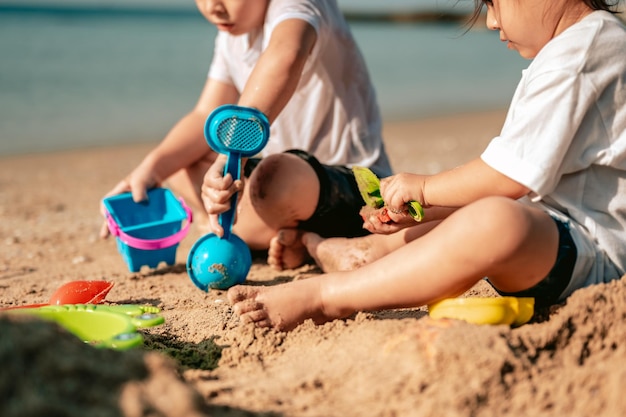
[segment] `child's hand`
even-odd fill
[[[416,223],[414,219],[408,214],[408,212],[396,214],[390,212],[388,207],[385,206],[377,209],[366,205],[360,210],[360,214],[363,219],[364,223],[363,227],[372,233],[383,234],[389,234],[394,233],[404,228],[414,226]]]
[[[231,205],[231,198],[234,193],[243,190],[243,180],[233,180],[231,174],[223,175],[227,157],[224,155],[219,155],[215,162],[210,167],[205,176],[201,190],[202,200],[206,211],[209,216],[209,222],[211,230],[218,236],[223,236],[224,232],[222,227],[219,223],[219,214],[223,213],[230,209]]]
[[[147,190],[151,188],[159,186],[159,181],[151,170],[140,165],[126,178],[121,181],[103,197],[103,199],[114,195],[116,195],[127,192],[131,192],[135,202],[140,202],[147,199]],[[100,238],[107,238],[109,234],[108,224],[105,220],[101,227],[100,234]],[[100,203],[100,212],[106,219],[106,209],[102,200]]]
[[[381,194],[386,206],[391,213],[391,217],[393,221],[397,222],[405,217],[408,212],[408,202],[415,201],[426,207],[424,195],[423,196],[424,183],[426,176],[406,173],[402,173],[381,179],[380,190]]]

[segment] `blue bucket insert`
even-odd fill
[[[110,232],[117,238],[118,249],[126,262],[131,272],[138,272],[143,265],[153,268],[162,262],[172,266],[175,262],[176,252],[178,244],[187,233],[191,219],[191,212],[182,200],[177,200],[170,190],[163,188],[156,188],[148,191],[148,199],[139,203],[133,201],[131,193],[125,193],[105,198],[103,202],[108,213],[108,223]],[[189,221],[183,230],[182,223],[185,219]]]

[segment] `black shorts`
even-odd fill
[[[557,259],[554,266],[545,278],[533,287],[523,291],[512,293],[507,293],[496,290],[501,296],[530,297],[535,298],[535,306],[540,308],[549,306],[559,303],[559,298],[570,282],[577,257],[577,250],[570,233],[569,229],[569,225],[553,217],[559,232],[559,245]]]
[[[333,166],[323,165],[312,155],[304,151],[296,150],[290,150],[285,153],[290,153],[298,156],[310,164],[316,173],[320,183],[320,194],[318,203],[314,213],[308,220],[301,221],[298,228],[304,230],[314,232],[324,237],[354,237],[369,234],[367,230],[363,229],[363,220],[359,213],[364,203],[360,193],[352,170],[344,166]],[[244,168],[244,174],[247,178],[260,161],[260,158],[249,158]]]

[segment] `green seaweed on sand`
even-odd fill
[[[160,352],[174,359],[179,366],[184,370],[191,369],[212,370],[217,368],[222,353],[223,347],[215,343],[216,337],[212,337],[198,343],[194,343],[180,340],[180,338],[170,334],[146,334],[143,348],[147,350]]]

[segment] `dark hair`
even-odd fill
[[[580,0],[593,10],[603,10],[614,14],[620,12],[616,9],[619,4],[620,0]],[[480,17],[483,6],[487,3],[492,1],[490,0],[474,0],[474,12],[470,15],[468,23],[468,27],[473,26]]]

